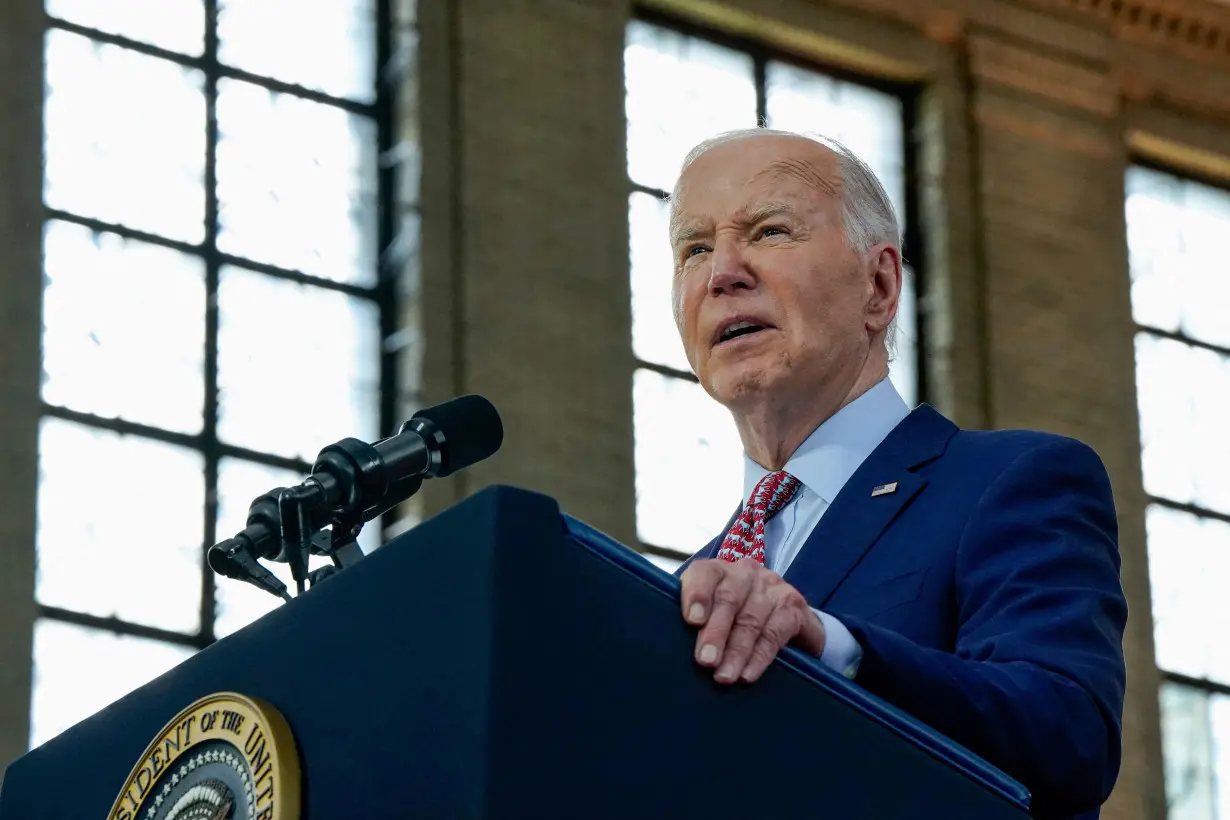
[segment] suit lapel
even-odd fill
[[[893,520],[925,487],[927,480],[916,472],[924,464],[940,456],[958,428],[928,405],[923,404],[903,420],[863,463],[841,490],[812,532],[785,574],[785,580],[801,592],[812,607],[821,608]],[[885,491],[895,482],[895,489]]]

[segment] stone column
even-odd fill
[[[1124,177],[1129,160],[1121,120],[1119,89],[1108,64],[1109,40],[1089,31],[1085,37],[1030,44],[1020,38],[1052,31],[1052,27],[1015,25],[1009,33],[984,24],[972,30],[966,42],[971,70],[975,180],[982,249],[989,423],[996,428],[1035,428],[1073,436],[1092,446],[1105,462],[1113,484],[1119,516],[1122,579],[1131,610],[1124,646],[1130,680],[1124,718],[1123,761],[1116,791],[1102,815],[1109,820],[1163,817],[1165,812],[1158,701],[1159,679],[1154,659],[1137,409],[1135,400],[1134,325],[1131,308],[1124,208]]]
[[[0,4],[0,180],[4,184],[0,199],[0,769],[27,750],[29,731],[34,603],[35,540],[42,285],[42,136],[43,82],[43,4],[37,0],[13,0]]]
[[[428,514],[489,483],[513,484],[553,495],[567,511],[630,543],[635,540],[625,129],[622,54],[629,9],[626,0],[459,0],[421,5],[419,93],[423,151],[421,313],[423,340],[422,395],[429,404],[462,392],[483,393],[498,406],[506,428],[504,446],[496,457],[447,482],[429,482],[424,495]]]

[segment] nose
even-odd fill
[[[732,236],[718,237],[713,249],[709,283],[709,295],[729,294],[735,291],[755,288],[756,280],[749,267],[739,240]]]

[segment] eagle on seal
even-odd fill
[[[231,820],[234,803],[234,797],[224,783],[210,779],[197,784],[189,789],[178,799],[165,816],[165,820]]]

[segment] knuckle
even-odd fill
[[[762,637],[776,648],[783,646],[798,633],[798,618],[774,618],[767,623],[762,631]]]
[[[767,665],[775,658],[776,651],[771,642],[763,639],[757,642],[752,652],[752,659],[761,665]]]
[[[729,659],[733,659],[737,660],[744,657],[749,653],[753,644],[754,638],[745,631],[736,629],[732,631],[727,642],[725,658]]]
[[[687,583],[689,580],[694,582],[698,579],[706,577],[712,573],[712,568],[708,560],[699,560],[689,565],[680,576],[682,582]]]
[[[792,610],[807,609],[806,599],[797,589],[783,581],[779,587],[775,590],[780,598],[780,606]]]
[[[735,619],[735,625],[744,630],[755,633],[760,633],[763,629],[765,625],[765,620],[760,613],[745,608],[738,613]]]
[[[776,647],[783,646],[789,638],[785,636],[786,630],[776,625],[767,625],[762,634],[765,639],[772,645]]]
[[[730,566],[731,572],[742,577],[751,577],[764,569],[763,565],[752,558],[744,557]]]

